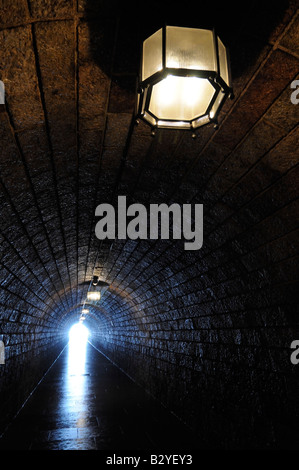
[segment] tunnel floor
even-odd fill
[[[159,450],[188,450],[196,448],[192,432],[162,406],[154,400],[93,346],[89,343],[87,344],[84,368],[76,372],[70,368],[69,345],[64,349],[7,430],[0,441],[0,450]]]

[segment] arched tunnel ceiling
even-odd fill
[[[222,298],[218,289],[227,269],[232,269],[232,279],[251,272],[251,253],[261,261],[255,276],[267,286],[276,282],[274,271],[261,270],[270,261],[258,253],[259,247],[283,236],[284,231],[292,231],[296,212],[296,163],[293,150],[298,142],[296,106],[289,105],[290,84],[298,72],[298,19],[295,2],[252,2],[236,10],[224,2],[194,9],[197,2],[189,2],[185,12],[181,2],[154,2],[150,3],[83,0],[77,2],[41,0],[5,0],[1,5],[0,32],[1,55],[0,78],[5,83],[6,101],[0,112],[1,282],[1,303],[6,321],[27,318],[32,326],[63,324],[78,314],[86,297],[87,283],[94,273],[111,285],[97,308],[91,307],[91,317],[113,321],[114,316],[130,314],[137,324],[142,323],[142,313],[146,308],[157,314],[166,308],[171,311],[172,297],[184,308],[186,299],[189,305],[208,302],[209,296]],[[221,114],[219,129],[203,128],[195,140],[182,131],[160,131],[153,140],[149,127],[142,122],[134,128],[131,145],[125,163],[122,157],[132,115],[141,41],[165,23],[197,27],[215,27],[224,43],[230,48],[235,99],[226,103]],[[98,240],[95,236],[95,207],[102,202],[116,203],[116,195],[126,195],[129,203],[204,203],[204,247],[196,252],[184,251],[181,240]],[[276,226],[269,231],[266,218],[275,213]],[[284,257],[292,259],[292,243],[288,242]],[[289,215],[287,221],[279,212],[289,204]],[[293,274],[288,264],[285,272]]]

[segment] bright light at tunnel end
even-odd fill
[[[69,331],[68,366],[68,373],[70,378],[79,377],[83,375],[85,371],[86,348],[89,334],[89,329],[79,322],[75,324],[71,327]],[[73,390],[79,390],[81,383],[76,381],[72,385]]]
[[[69,340],[70,344],[86,343],[88,339],[89,335],[89,331],[87,327],[82,324],[82,322],[78,322],[71,327],[69,331]]]

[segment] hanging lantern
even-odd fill
[[[212,122],[216,125],[219,112],[227,97],[232,97],[232,92],[228,56],[228,51],[214,31],[202,29],[168,26],[164,26],[143,42],[141,66],[138,91],[136,115],[146,121],[153,128],[167,128],[195,130],[204,125]]]
[[[108,289],[109,285],[108,283],[99,280],[94,277],[93,280],[91,289],[87,293],[87,300],[90,301],[98,301],[101,299],[101,295]]]

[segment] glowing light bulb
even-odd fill
[[[213,87],[208,80],[196,77],[184,77],[169,75],[167,77],[153,86],[149,110],[161,120],[166,119],[179,121],[183,122],[204,114],[215,91]]]
[[[160,82],[160,86],[157,93],[157,98],[162,106],[166,106],[171,104],[174,100],[175,99],[176,87],[176,80],[174,76],[170,75],[168,75],[165,79]]]

